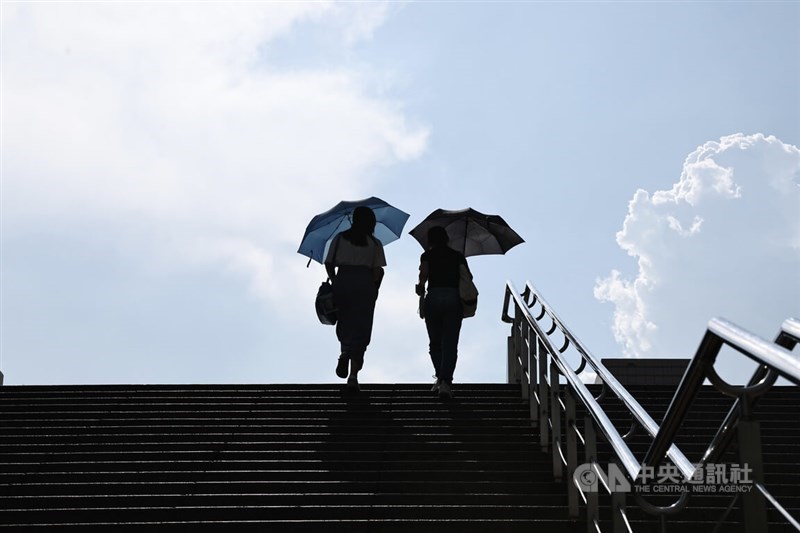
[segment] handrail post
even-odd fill
[[[740,465],[750,474],[752,483],[751,490],[742,494],[743,498],[743,503],[742,507],[744,519],[745,533],[762,533],[767,531],[767,513],[764,498],[760,492],[756,489],[756,485],[764,482],[763,460],[761,442],[760,421],[752,419],[740,419],[737,430],[738,437]]]
[[[578,451],[577,444],[576,405],[576,401],[573,393],[571,387],[566,387],[565,393],[566,409],[566,422],[567,470],[566,474],[567,484],[569,516],[574,517],[579,515],[579,488],[575,485],[573,477],[578,467],[577,460]]]
[[[526,324],[527,335],[526,336],[526,345],[528,350],[529,364],[528,395],[529,412],[533,426],[540,424],[539,409],[540,399],[537,393],[538,389],[538,359],[535,334],[530,326]]]
[[[529,394],[531,377],[530,366],[531,353],[530,344],[530,328],[526,323],[519,334],[519,347],[521,369],[520,372],[520,388],[523,399],[529,400]]]
[[[537,334],[536,342],[539,382],[539,398],[540,402],[539,407],[540,447],[542,451],[547,451],[549,439],[549,404],[550,394],[547,376],[547,366],[548,356],[546,348]]]
[[[624,516],[626,505],[626,493],[620,490],[615,490],[615,487],[612,487],[611,498],[613,533],[628,533],[628,529],[623,518]]]
[[[521,348],[520,343],[520,326],[522,321],[521,316],[515,306],[515,312],[512,323],[512,329],[509,343],[507,369],[507,381],[509,384],[518,383],[519,377],[519,360]]]
[[[552,457],[553,475],[556,482],[561,481],[563,476],[563,466],[560,455],[561,451],[561,416],[560,395],[559,372],[555,359],[551,359],[550,366],[550,414],[552,422],[551,434],[552,448],[551,447]]]
[[[600,482],[599,481],[600,476],[593,477],[596,481],[595,490],[590,490],[586,492],[586,507],[587,533],[596,533],[595,523],[599,521],[598,512],[599,499],[598,494]],[[596,435],[594,427],[594,422],[590,416],[586,415],[584,419],[585,459],[585,463],[590,466],[593,470],[596,469]]]

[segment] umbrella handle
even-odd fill
[[[312,260],[312,258],[310,257],[307,263],[307,267],[308,269]]]

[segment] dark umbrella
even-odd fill
[[[450,238],[449,246],[461,252],[466,256],[470,256],[494,254],[503,254],[513,247],[525,241],[500,216],[483,214],[471,208],[452,211],[440,209],[435,210],[419,224],[409,232],[424,248],[428,249],[427,236],[428,230],[435,226],[441,226],[445,228]]]
[[[309,265],[312,259],[323,264],[325,254],[330,243],[337,234],[350,228],[352,224],[352,214],[356,207],[363,206],[371,208],[375,214],[377,221],[374,236],[384,245],[399,239],[409,215],[376,197],[372,197],[356,201],[342,201],[329,210],[314,217],[310,222],[307,227],[299,248],[298,253],[309,257]]]

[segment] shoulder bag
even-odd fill
[[[472,317],[476,314],[478,299],[478,291],[473,281],[472,275],[468,268],[463,264],[459,266],[460,271],[459,292],[462,305],[464,318]]]

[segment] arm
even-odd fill
[[[376,248],[372,269],[373,277],[377,289],[380,288],[385,272],[383,267],[387,264],[383,247],[381,243],[375,238],[371,236]]]
[[[417,295],[422,296],[425,291],[425,285],[428,279],[429,275],[429,267],[427,261],[421,261],[419,269],[419,276],[418,283],[415,288]]]
[[[336,273],[335,265],[336,253],[338,250],[340,235],[337,235],[331,244],[331,248],[329,248],[327,256],[324,263],[327,274],[331,282],[335,279]]]

